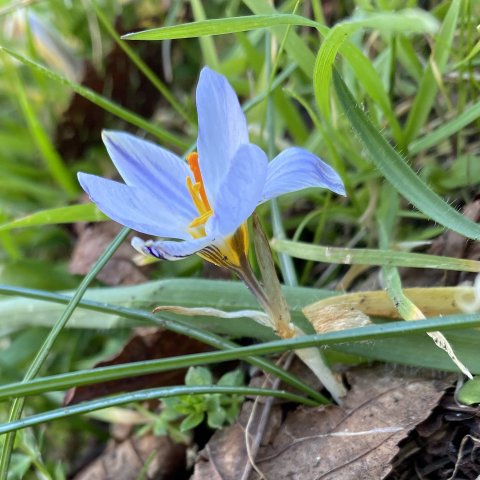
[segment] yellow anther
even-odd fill
[[[189,225],[190,232],[194,238],[200,238],[205,236],[205,228],[198,228],[204,226],[208,219],[213,213],[208,200],[204,186],[202,177],[198,161],[198,154],[194,152],[188,155],[187,159],[189,166],[194,178],[195,184],[189,175],[186,180],[187,188],[194,204],[199,214]]]

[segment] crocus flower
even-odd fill
[[[158,241],[134,239],[131,244],[143,254],[166,260],[177,260],[196,253],[211,262],[239,271],[245,262],[248,243],[246,221],[258,205],[275,197],[308,187],[323,187],[341,195],[345,194],[343,183],[335,171],[316,156],[301,148],[293,147],[286,149],[270,162],[261,148],[249,142],[247,123],[235,93],[226,78],[206,67],[201,72],[196,93],[198,116],[197,152],[189,154],[186,162],[173,153],[141,138],[125,133],[109,131],[103,133],[103,139],[109,154],[126,184],[83,173],[78,174],[80,184],[100,210],[114,220],[137,231],[162,238]]]

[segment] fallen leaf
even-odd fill
[[[75,225],[78,235],[69,265],[69,269],[70,273],[80,275],[86,275],[94,264],[110,244],[122,227],[114,222],[103,222],[91,224],[81,223]],[[135,253],[128,241],[122,244],[98,275],[97,278],[107,285],[128,285],[144,283],[148,280],[145,269],[140,268],[134,264],[133,259]]]
[[[269,444],[262,447],[255,463],[266,479],[318,480],[383,479],[391,470],[391,462],[399,450],[398,443],[407,436],[409,432],[428,417],[443,395],[445,390],[451,383],[447,380],[432,380],[422,370],[415,373],[401,373],[387,366],[374,367],[352,370],[348,377],[351,388],[346,397],[342,407],[334,406],[314,408],[300,407],[289,413]],[[231,427],[216,433],[199,456],[192,480],[209,479],[235,480],[241,477],[247,459],[244,434],[245,424],[240,422]],[[261,478],[257,473],[251,473],[250,480]]]
[[[111,440],[105,451],[94,461],[73,477],[73,480],[134,480],[141,478],[148,480],[168,480],[182,475],[185,467],[185,456],[186,446],[174,443],[168,436],[158,437],[151,435],[146,435],[139,437],[131,437],[120,443]]]

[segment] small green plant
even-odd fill
[[[234,422],[237,416],[244,398],[238,395],[210,394],[202,395],[189,395],[167,398],[163,399],[163,410],[154,422],[153,430],[156,435],[169,435],[178,442],[185,439],[184,433],[195,428],[206,419],[209,427],[215,429]],[[190,386],[205,386],[214,384],[211,371],[204,367],[190,367],[185,378],[185,385]],[[216,384],[220,386],[242,386],[244,382],[243,372],[237,369],[223,375]]]

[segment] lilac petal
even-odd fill
[[[206,231],[217,236],[226,236],[234,232],[253,212],[260,201],[267,174],[268,159],[265,153],[257,146],[253,144],[243,144],[234,156],[229,170],[217,194],[213,208],[214,214],[206,225]]]
[[[237,96],[225,77],[205,67],[201,72],[196,92],[196,100],[198,115],[198,139],[197,143],[199,158],[199,162],[208,198],[210,199],[215,197],[220,185],[228,170],[230,162],[241,144],[248,143],[248,132],[246,120],[238,100]]]
[[[205,237],[197,239],[182,241],[153,241],[151,240],[145,241],[135,236],[132,240],[132,245],[136,250],[145,255],[154,257],[159,259],[173,261],[180,260],[201,250],[213,242],[213,239],[209,237]]]
[[[145,191],[133,186],[128,186],[114,181],[83,173],[79,173],[78,178],[82,187],[102,212],[117,222],[142,233],[164,237],[186,239],[191,237],[187,232],[187,227],[192,218],[184,218],[173,208],[160,202],[156,197]],[[171,199],[174,205],[175,199]]]
[[[153,143],[127,133],[112,131],[103,131],[102,137],[109,154],[117,169],[127,185],[133,186],[146,191],[163,201],[189,218],[193,219],[197,214],[187,190],[186,179],[191,173],[186,163],[173,153]]]
[[[282,152],[269,163],[267,177],[261,200],[263,202],[281,195],[303,189],[309,187],[317,187],[326,188],[338,194],[345,195],[345,189],[341,179],[334,169],[313,154],[301,148],[295,147],[291,147]]]

